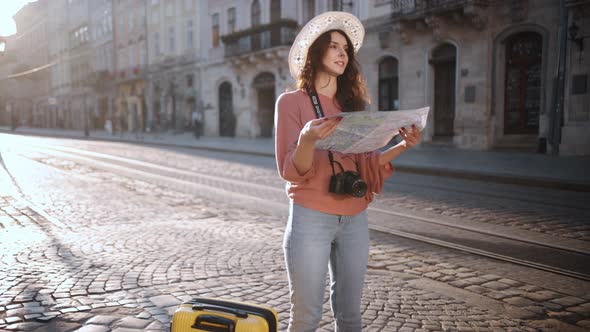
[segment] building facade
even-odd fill
[[[69,107],[70,92],[71,87],[69,53],[70,37],[68,13],[69,11],[67,0],[56,0],[48,2],[48,31],[51,36],[51,42],[48,46],[49,60],[53,64],[50,69],[50,88],[48,100],[49,107],[48,111],[51,119],[49,126],[53,128],[74,128],[74,116],[73,112]]]
[[[369,9],[368,33],[360,56],[374,100],[373,110],[403,109],[430,106],[431,110],[424,141],[451,145],[471,149],[515,148],[541,152],[557,148],[563,154],[590,154],[590,137],[580,131],[580,125],[588,129],[589,122],[571,124],[579,130],[569,128],[567,114],[584,114],[581,99],[588,100],[588,91],[575,102],[565,103],[565,124],[555,113],[556,84],[557,53],[566,37],[559,37],[559,28],[568,24],[560,19],[559,1],[541,0],[532,1],[438,1],[435,5],[417,1],[383,1]],[[554,126],[563,127],[562,135],[551,137]],[[588,1],[577,1],[587,12]],[[584,71],[581,67],[577,69],[570,65],[570,70]],[[585,64],[585,72],[587,76],[589,65]],[[569,41],[565,46],[572,51]]]
[[[121,132],[126,131],[141,132],[145,130],[147,122],[146,97],[147,35],[146,8],[146,1],[140,0],[128,0],[126,1],[113,1],[113,7],[114,19],[113,23],[114,33],[115,63],[116,77],[115,81],[116,85],[115,112],[113,118],[115,130]]]
[[[9,36],[0,36],[0,42],[4,43],[4,54],[0,55],[0,125],[15,128],[17,123],[17,112],[12,112],[16,99],[12,98],[18,93],[16,89],[17,87],[14,80],[9,77],[16,72],[15,70],[18,65],[16,54],[10,50],[14,50],[14,41],[15,35],[11,35]]]
[[[117,90],[115,83],[116,74],[115,67],[115,51],[113,35],[113,21],[112,0],[95,0],[88,3],[89,9],[89,22],[90,48],[92,49],[91,70],[88,80],[89,85],[92,92],[92,97],[90,101],[92,113],[90,113],[89,126],[92,129],[99,129],[104,128],[107,120],[111,121],[111,129]]]
[[[29,3],[19,10],[13,17],[17,27],[17,31],[7,47],[9,55],[13,56],[17,63],[11,70],[8,82],[11,87],[12,92],[7,98],[8,110],[11,114],[10,117],[16,126],[23,125],[27,126],[46,127],[49,123],[46,111],[48,107],[47,98],[49,91],[49,71],[47,70],[49,61],[47,26],[47,0],[41,0],[33,3]]]
[[[199,23],[200,14],[206,5],[206,1],[188,0],[153,0],[146,3],[148,40],[148,74],[149,80],[147,98],[148,120],[153,130],[172,130],[176,131],[189,129],[191,125],[191,114],[197,107],[201,107],[199,91],[201,58],[200,54],[202,50],[200,42],[201,30]]]
[[[41,48],[48,48],[52,90],[44,100],[42,94],[21,98],[19,115],[26,123],[71,128],[99,128],[109,118],[118,131],[185,130],[190,127],[190,113],[196,109],[204,110],[204,134],[208,136],[271,137],[273,133],[274,105],[277,95],[295,86],[286,64],[290,45],[299,29],[311,18],[325,11],[340,10],[352,13],[362,20],[366,29],[364,44],[358,55],[372,101],[370,111],[392,111],[430,106],[431,110],[423,138],[424,143],[478,150],[509,149],[565,155],[590,155],[590,94],[588,87],[589,62],[588,51],[590,0],[436,0],[373,0],[369,1],[267,0],[114,0],[57,0],[49,2],[50,18],[21,21],[17,39],[49,22],[53,43],[47,43],[15,42],[15,53],[22,52],[22,59],[29,58]],[[19,12],[22,17],[33,15],[35,5],[29,4]],[[30,59],[31,64],[43,65],[43,61]],[[46,0],[34,3],[48,5]]]

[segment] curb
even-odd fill
[[[417,174],[443,176],[453,178],[484,181],[533,187],[538,187],[571,191],[586,192],[590,192],[590,183],[581,183],[547,178],[516,176],[508,174],[484,172],[475,172],[471,171],[437,167],[430,167],[406,165],[402,162],[395,165],[395,169],[399,171]],[[113,137],[109,138],[93,136],[86,137],[55,134],[14,132],[0,129],[0,133],[5,133],[24,136],[36,136],[58,138],[64,138],[82,140],[93,140],[119,142],[143,145],[148,145],[185,148],[221,152],[240,153],[238,154],[261,156],[274,158],[275,154],[262,151],[246,150],[241,150],[234,148],[219,147],[203,145],[190,145],[175,143],[143,141]]]
[[[399,171],[427,175],[434,175],[455,178],[508,184],[512,184],[533,187],[538,187],[571,191],[590,192],[590,184],[584,183],[578,183],[554,179],[533,177],[517,176],[499,173],[475,172],[463,170],[449,169],[433,167],[425,167],[404,165],[399,163],[394,166]]]

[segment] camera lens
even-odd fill
[[[349,195],[350,194],[355,197],[363,197],[366,193],[367,189],[367,185],[364,181],[359,179],[353,182],[349,191]]]

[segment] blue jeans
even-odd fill
[[[289,280],[291,307],[289,326],[289,332],[314,331],[318,328],[321,319],[328,268],[330,272],[330,300],[335,322],[335,330],[339,332],[354,332],[361,331],[362,326],[360,310],[362,292],[368,259],[369,245],[369,237],[367,213],[364,211],[354,216],[343,216],[328,214],[305,208],[291,202],[289,219],[286,229],[283,243]]]

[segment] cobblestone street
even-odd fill
[[[178,304],[197,296],[234,299],[273,306],[279,312],[280,330],[285,330],[288,317],[288,287],[281,245],[286,216],[270,212],[254,205],[249,209],[239,208],[69,161],[48,158],[42,154],[29,153],[25,156],[11,154],[4,160],[11,176],[0,176],[0,296],[0,330],[19,331],[167,331],[172,313]],[[559,287],[540,281],[549,278],[549,273],[514,266],[460,251],[443,248],[372,231],[370,260],[362,308],[365,331],[582,331],[590,328],[590,296],[587,283],[557,278]],[[329,305],[325,302],[322,330],[333,331]]]

